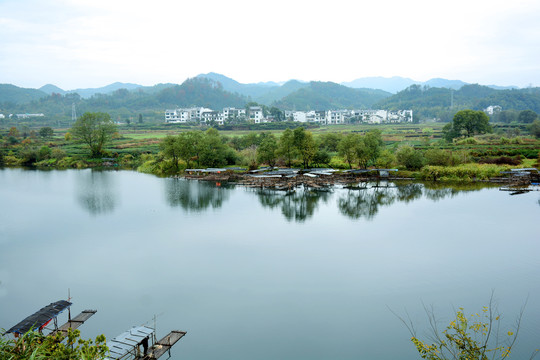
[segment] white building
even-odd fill
[[[263,122],[264,118],[263,110],[262,107],[257,106],[253,106],[249,108],[249,120],[255,123],[259,123]]]
[[[306,113],[306,118],[307,122],[314,123],[325,124],[326,122],[326,112],[324,111],[310,111]]]
[[[488,106],[487,108],[483,110],[486,114],[491,115],[493,115],[502,111],[502,107],[498,105],[490,105],[492,106]]]
[[[201,121],[202,115],[205,112],[211,112],[212,110],[207,108],[199,107],[195,107],[193,108],[183,108],[169,109],[165,111],[165,121],[168,123],[184,123],[192,121]]]
[[[305,112],[301,111],[295,111],[293,112],[292,113],[293,121],[298,122],[304,123],[307,122],[307,115]]]
[[[329,125],[341,124],[345,123],[345,115],[347,111],[345,110],[329,110],[327,111],[326,112],[326,124]]]
[[[16,114],[16,117],[19,119],[24,119],[32,117],[42,117],[46,116],[42,113],[35,113],[29,114],[31,113],[27,113],[23,114]]]

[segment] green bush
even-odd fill
[[[475,145],[479,144],[479,142],[476,138],[472,137],[469,137],[467,138],[462,139],[455,141],[456,146],[457,145]]]
[[[445,167],[443,166],[434,166],[428,165],[421,169],[420,176],[422,180],[432,180],[453,181],[460,182],[464,181],[487,180],[494,177],[500,176],[502,171],[507,171],[512,167],[507,165],[481,164],[464,164],[462,165]]]
[[[66,152],[63,150],[59,148],[53,148],[51,152],[51,158],[56,158],[54,159],[60,160],[66,157]]]
[[[436,149],[428,149],[424,154],[427,166],[428,165],[443,166],[447,166],[451,164],[452,158],[452,152],[448,150]]]
[[[54,336],[47,336],[35,331],[30,331],[14,339],[9,339],[5,336],[0,336],[0,359],[20,360],[33,359],[59,359],[57,360],[80,359],[91,360],[104,359],[107,355],[109,351],[106,345],[106,340],[104,335],[96,336],[95,343],[91,340],[85,340],[80,338],[80,331],[68,329],[67,337],[64,340],[61,332]]]
[[[39,150],[38,156],[39,156],[39,161],[49,159],[51,156],[52,151],[51,150],[48,146],[42,146]]]
[[[418,151],[413,148],[409,146],[403,146],[399,148],[396,154],[397,160],[399,164],[404,166],[410,170],[417,170],[421,169],[424,164],[425,159],[422,152]]]
[[[393,152],[387,149],[384,149],[380,154],[376,161],[376,166],[379,168],[391,168],[395,164],[397,160],[396,157]]]

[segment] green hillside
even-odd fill
[[[182,85],[166,86],[154,93],[147,92],[143,89],[132,91],[125,89],[119,89],[107,95],[103,94],[96,94],[86,100],[74,92],[63,95],[57,93],[23,104],[17,104],[8,102],[0,103],[0,109],[12,113],[26,112],[37,113],[44,113],[47,117],[70,118],[73,104],[75,104],[78,115],[88,111],[97,112],[95,111],[109,112],[116,119],[135,117],[140,113],[152,115],[156,119],[162,119],[163,112],[167,108],[197,106],[202,106],[217,110],[229,106],[243,107],[248,100],[244,97],[225,91],[220,85],[205,79],[187,79]]]
[[[310,82],[308,86],[300,89],[275,102],[272,106],[287,110],[300,110],[304,111],[311,110],[344,109],[353,109],[370,108],[375,103],[391,95],[391,94],[382,90],[368,89],[354,89],[331,82]]]
[[[449,120],[454,113],[461,109],[467,109],[482,110],[492,105],[496,105],[501,106],[503,110],[525,110],[530,109],[536,112],[540,112],[540,88],[520,89],[497,90],[490,87],[473,84],[474,85],[466,85],[457,90],[453,90],[446,88],[441,88],[413,85],[402,91],[379,102],[374,106],[383,109],[393,110],[404,109],[412,109],[417,116],[424,117],[434,117]]]
[[[0,84],[0,104],[5,103],[24,104],[47,96],[48,95],[44,92],[36,89],[22,88],[9,84]]]

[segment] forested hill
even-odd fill
[[[382,90],[368,89],[354,89],[331,82],[310,82],[308,86],[300,89],[286,96],[281,100],[274,102],[273,106],[286,110],[300,110],[304,111],[309,110],[348,109],[353,109],[370,108],[379,101],[391,95],[391,94]]]
[[[24,104],[41,98],[48,95],[44,92],[36,89],[22,88],[9,84],[0,84],[0,103]]]
[[[540,88],[497,90],[486,86],[476,85],[466,85],[457,90],[453,90],[446,88],[439,88],[415,85],[411,85],[410,87],[380,101],[373,106],[377,108],[393,110],[402,109],[411,109],[417,114],[423,117],[444,117],[444,113],[451,113],[460,109],[467,109],[482,110],[492,105],[496,105],[501,106],[503,110],[525,110],[529,109],[539,113],[540,109]]]
[[[229,106],[243,107],[247,102],[247,98],[225,91],[220,85],[205,79],[187,79],[182,85],[166,86],[154,93],[140,89],[129,91],[125,89],[119,89],[108,95],[97,94],[87,99],[81,98],[77,93],[70,93],[63,95],[57,93],[34,100],[26,104],[17,104],[5,102],[0,103],[1,112],[18,113],[43,113],[49,116],[71,116],[72,103],[76,105],[78,114],[88,111],[101,111],[121,115],[128,115],[148,111],[156,111],[162,113],[166,108],[200,106],[217,109]]]

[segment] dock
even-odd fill
[[[142,360],[157,359],[159,358],[171,349],[180,339],[186,335],[185,331],[174,330],[157,342],[154,345],[149,353],[145,356],[141,358]]]
[[[49,336],[55,336],[60,333],[62,334],[62,337],[66,337],[69,329],[76,329],[80,326],[97,312],[97,310],[84,310],[78,315],[74,318],[69,320],[64,324],[59,327],[50,333]]]

